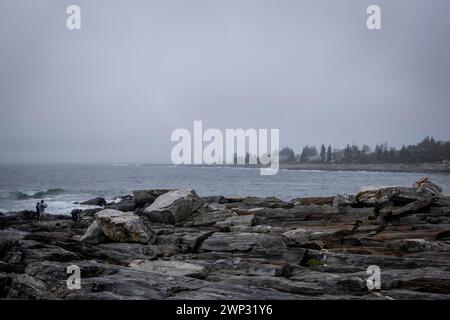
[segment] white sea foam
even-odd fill
[[[99,206],[84,205],[76,204],[72,202],[66,201],[62,201],[56,200],[58,201],[48,201],[46,202],[47,206],[46,213],[53,214],[60,214],[69,215],[72,210],[75,209],[88,209],[99,208]]]
[[[122,198],[117,197],[117,198],[112,199],[111,201],[107,201],[107,202],[111,202],[115,204],[117,204],[121,202],[122,202]]]

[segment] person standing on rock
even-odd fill
[[[44,199],[43,201],[42,199],[39,205],[39,216],[42,216],[43,220],[45,217],[45,208],[47,208],[47,204],[44,203]]]
[[[38,221],[40,218],[40,202],[37,202],[36,205],[36,215]]]

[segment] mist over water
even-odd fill
[[[48,212],[54,214],[69,214],[73,208],[89,208],[89,206],[81,206],[76,202],[81,202],[97,196],[105,197],[109,201],[126,194],[132,194],[132,190],[164,188],[170,189],[189,188],[196,190],[200,196],[236,194],[246,196],[275,196],[286,201],[296,197],[315,196],[331,196],[341,193],[355,194],[361,187],[371,185],[392,185],[409,186],[416,180],[426,175],[443,187],[446,194],[450,192],[450,174],[434,174],[390,172],[310,171],[282,170],[275,176],[262,176],[257,168],[194,167],[178,167],[169,165],[109,164],[0,164],[0,212],[24,210],[33,210],[38,200],[45,199],[48,204]]]

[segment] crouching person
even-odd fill
[[[80,209],[75,209],[71,211],[72,218],[73,222],[79,222],[81,220],[81,216],[82,210]]]

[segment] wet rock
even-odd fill
[[[424,194],[427,194],[433,197],[441,195],[442,191],[442,187],[429,180],[429,178],[425,177],[424,177],[413,183],[413,188],[416,192]]]
[[[279,277],[257,276],[259,277],[245,276],[232,276],[228,278],[228,282],[244,285],[251,287],[255,287],[270,288],[280,292],[283,292],[296,294],[316,296],[326,293],[325,288],[317,284],[313,283],[304,283],[296,281],[291,281],[287,279]]]
[[[20,265],[16,263],[7,263],[0,260],[0,274],[1,272],[10,273],[23,273],[25,268],[24,265]],[[1,292],[1,288],[0,290]]]
[[[450,245],[445,243],[438,242],[432,241],[427,241],[423,239],[401,239],[403,240],[398,240],[388,243],[388,247],[395,251],[410,253],[426,251],[444,251],[450,249]]]
[[[290,268],[288,263],[284,262],[277,262],[273,263],[272,261],[262,258],[240,257],[230,256],[232,257],[215,257],[202,254],[202,260],[194,260],[195,262],[204,266],[208,273],[208,278],[221,279],[225,280],[231,275],[240,275],[244,274],[254,276],[284,277],[288,277],[290,274]]]
[[[224,197],[227,202],[227,203],[231,203],[242,202],[244,199],[245,198],[239,195],[229,195]]]
[[[384,187],[386,188],[381,187],[377,188],[378,187],[365,187],[359,192],[357,194],[355,198],[357,202],[365,206],[373,206],[371,207],[380,206],[389,203],[390,198],[397,192],[399,192],[398,188],[394,187]]]
[[[300,228],[292,230],[291,230],[282,234],[282,238],[286,245],[291,246],[301,246],[306,244],[310,242],[311,241],[329,237],[331,236],[331,233],[327,232],[313,232]]]
[[[103,232],[110,240],[120,242],[138,242],[145,243],[149,241],[149,236],[140,218],[132,212],[123,212],[111,209],[105,209],[95,214],[95,218],[97,223],[101,228]]]
[[[80,203],[82,205],[88,205],[101,206],[105,206],[107,204],[106,200],[102,197],[97,197]]]
[[[138,243],[106,243],[100,244],[94,248],[98,250],[95,252],[89,252],[89,255],[98,259],[105,260],[109,262],[113,261],[114,263],[122,265],[127,265],[134,260],[139,259],[155,259],[166,255],[170,255],[170,248],[162,246],[154,245],[146,245]],[[172,254],[177,253],[174,250]]]
[[[435,203],[436,206],[443,206],[450,207],[450,196],[444,196],[442,195]]]
[[[332,205],[333,203],[334,197],[304,197],[300,198],[295,198],[290,201],[291,203],[295,203],[297,205],[303,205],[307,206],[314,205]]]
[[[184,276],[196,278],[203,278],[205,275],[205,268],[197,264],[181,262],[179,261],[166,261],[164,260],[152,261],[134,260],[130,265],[130,267],[137,270],[155,272],[161,273],[172,276]]]
[[[419,199],[417,200],[409,203],[400,207],[389,205],[386,206],[380,210],[380,214],[387,216],[400,216],[409,213],[413,213],[425,208],[431,203],[431,199]]]
[[[228,228],[233,226],[237,226],[237,225],[250,227],[254,225],[255,223],[255,216],[253,215],[243,215],[239,216],[233,215],[229,217],[222,221],[217,222],[214,226],[218,228]]]
[[[215,211],[204,211],[196,215],[192,218],[192,223],[189,225],[194,227],[209,226],[213,225],[219,221],[223,221],[227,219],[228,218],[233,216],[233,214],[231,210],[225,209],[221,210]]]
[[[342,207],[349,206],[353,205],[356,201],[356,199],[354,195],[344,194],[339,194],[335,196],[332,201],[332,205],[336,207]]]
[[[97,244],[105,242],[107,240],[107,236],[105,235],[97,221],[93,221],[86,231],[86,232],[80,240],[81,242],[91,244]]]
[[[107,206],[108,209],[112,209],[121,211],[126,212],[130,212],[136,210],[137,206],[136,207],[135,202],[133,199],[125,198],[120,201],[121,202],[109,204]]]
[[[138,190],[133,192],[133,197],[134,203],[136,207],[146,207],[152,204],[155,200],[155,199],[172,190],[164,189],[155,189],[151,190]]]
[[[270,226],[264,225],[257,225],[253,227],[253,232],[260,233],[269,233],[275,230],[275,229]]]
[[[160,245],[165,245],[173,248],[173,251],[180,252],[198,252],[199,249],[203,241],[209,237],[214,231],[207,230],[185,229],[176,229],[174,230],[162,230],[158,232],[155,240],[155,244]]]
[[[357,202],[363,205],[381,208],[381,214],[384,215],[395,215],[394,216],[417,211],[425,208],[431,204],[438,201],[441,194],[442,188],[429,180],[428,178],[422,178],[414,183],[411,188],[404,187],[366,188],[358,193],[356,197]]]
[[[275,237],[259,233],[222,233],[218,232],[215,233],[204,241],[201,247],[201,250],[206,251],[232,251],[248,251],[256,247],[266,248],[283,247],[284,245],[279,237]]]
[[[325,205],[321,206],[315,205],[309,206],[296,206],[293,208],[286,209],[278,208],[265,208],[254,213],[257,224],[262,224],[283,227],[287,227],[294,224],[305,223],[306,221],[320,224],[324,221],[332,218],[333,216],[340,215],[340,211],[336,207]]]
[[[70,261],[79,260],[80,256],[70,251],[64,249],[59,246],[55,245],[43,245],[35,241],[28,240],[20,243],[22,254],[22,260],[25,264],[31,261]]]
[[[49,290],[49,289],[45,282],[42,281],[26,274],[13,275],[7,297],[9,299],[18,299],[41,300],[43,299],[48,300],[52,300],[56,298]]]
[[[0,230],[0,244],[3,244],[7,242],[12,243],[25,238],[29,233],[11,228],[7,228],[7,229]]]
[[[82,218],[93,217],[94,217],[96,213],[104,209],[98,208],[93,208],[91,209],[86,209],[82,210],[81,215]]]
[[[202,204],[197,194],[192,190],[186,190],[182,189],[180,190],[170,191],[160,196],[149,206],[144,210],[144,214],[148,217],[149,220],[153,221],[176,224],[182,222],[191,217],[194,211],[201,207]]]
[[[201,197],[201,201],[205,203],[216,203],[223,204],[228,202],[226,198],[222,196],[209,196],[207,197]]]

